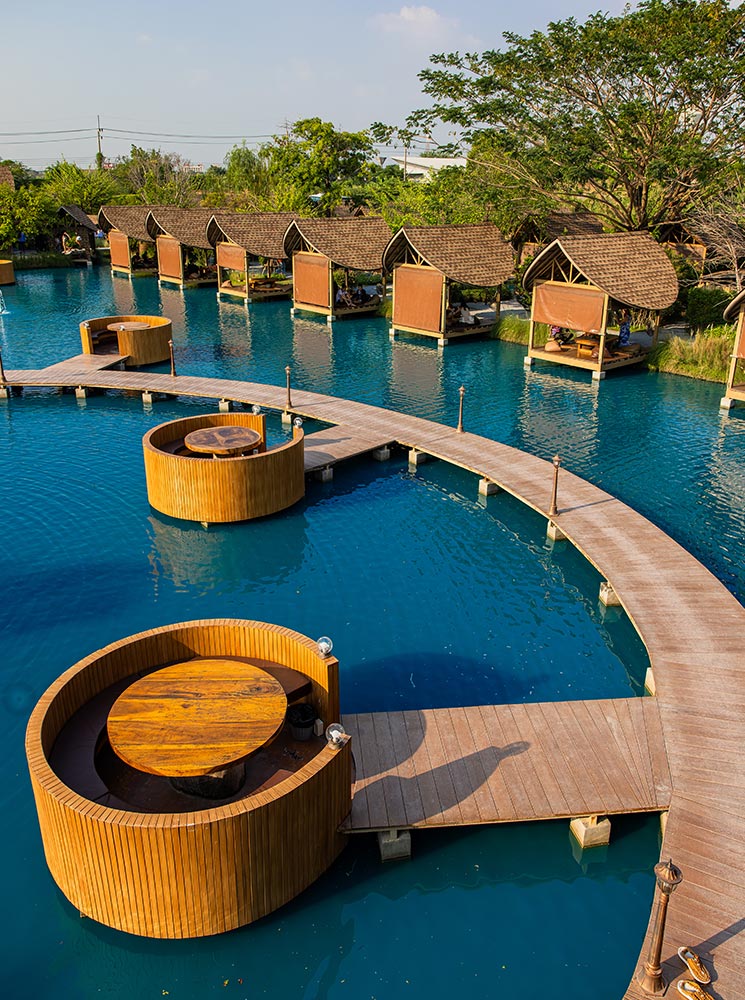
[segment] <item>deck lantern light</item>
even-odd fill
[[[557,453],[552,460],[553,468],[553,482],[551,500],[548,515],[552,517],[556,516],[558,512],[557,505],[558,477],[561,460],[560,456]]]
[[[176,376],[175,358],[174,351],[174,347],[173,340],[169,339],[168,343],[170,360],[170,373],[172,377]]]
[[[257,416],[261,414],[262,410],[261,406],[257,404],[254,404],[251,409],[252,409],[252,413]]]
[[[285,367],[286,379],[286,391],[287,395],[286,400],[286,406],[288,410],[292,408],[291,393],[291,385],[290,381],[291,373],[291,369],[289,365]]]
[[[654,926],[647,959],[637,981],[642,990],[649,995],[660,995],[665,992],[667,985],[662,975],[660,960],[665,928],[668,900],[683,878],[682,871],[671,861],[657,863],[654,869],[657,887],[659,891]]]
[[[294,428],[295,427],[299,429],[303,426],[303,419],[299,417],[295,417],[293,421]]]
[[[459,389],[459,411],[458,422],[456,430],[461,433],[463,432],[463,403],[465,391],[465,387],[462,385]]]
[[[333,649],[333,641],[327,636],[321,636],[317,641],[318,649],[322,656],[326,657],[330,655]]]
[[[326,737],[327,741],[330,745],[339,748],[343,743],[346,732],[343,726],[339,723],[331,723],[326,730]]]

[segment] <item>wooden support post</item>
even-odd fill
[[[570,831],[583,849],[609,845],[611,826],[610,821],[607,817],[600,820],[597,815],[577,818],[570,820]]]
[[[501,288],[497,287],[496,296],[494,301],[495,321],[495,326],[499,323],[501,312]]]
[[[653,330],[653,334],[652,345],[656,346],[658,342],[659,335],[660,321],[661,317],[659,312],[657,312],[655,317],[655,321]]]
[[[599,594],[599,599],[600,603],[607,607],[616,606],[621,606],[621,602],[616,593],[611,583],[607,581],[603,581],[600,585]]]
[[[593,379],[598,380],[605,375],[603,368],[607,336],[607,329],[609,305],[609,297],[607,293],[604,296],[602,318],[600,336],[600,341],[598,347],[598,367],[593,373]]]
[[[382,861],[410,859],[411,855],[411,835],[409,830],[390,829],[378,832],[377,836],[380,853]]]
[[[480,478],[478,486],[478,492],[480,496],[488,496],[495,495],[501,491],[501,487],[496,483],[486,478]]]
[[[528,353],[523,360],[523,364],[527,367],[531,367],[533,364],[533,360],[531,353],[534,348],[535,330],[535,321],[534,321],[531,307],[531,314],[529,330],[528,349]]]

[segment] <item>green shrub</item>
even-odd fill
[[[493,338],[509,342],[527,345],[528,341],[530,326],[530,321],[524,318],[512,316],[505,316],[499,320],[492,334]]]
[[[647,367],[653,370],[718,382],[726,382],[733,346],[733,330],[731,326],[717,326],[693,338],[672,337],[658,344],[648,355],[646,361]]]
[[[708,327],[721,325],[724,308],[734,298],[733,294],[717,286],[701,286],[690,288],[688,292],[686,316],[691,329],[698,332]]]

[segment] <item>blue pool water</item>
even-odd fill
[[[78,658],[116,638],[166,622],[201,617],[248,617],[280,622],[312,636],[330,633],[341,662],[343,706],[350,711],[526,700],[625,696],[639,692],[646,664],[644,648],[621,612],[598,612],[598,575],[570,546],[545,544],[545,523],[508,496],[477,503],[475,478],[437,462],[410,473],[404,464],[350,463],[328,485],[312,484],[303,503],[273,519],[206,530],[157,515],[145,501],[140,440],[153,424],[204,408],[197,401],[157,403],[149,414],[136,397],[97,396],[78,406],[74,397],[34,390],[0,408],[0,476],[5,584],[0,605],[2,746],[8,778],[1,793],[6,883],[5,967],[12,997],[207,997],[448,997],[463,989],[477,999],[517,988],[518,969],[524,998],[543,996],[553,976],[582,998],[594,997],[601,970],[608,998],[619,995],[628,981],[646,924],[658,838],[654,819],[615,820],[611,848],[575,861],[565,823],[420,834],[412,863],[381,868],[373,841],[358,837],[324,878],[295,902],[251,928],[198,942],[154,942],[129,937],[80,919],[55,888],[45,868],[24,761],[23,734],[30,709],[48,684]],[[172,318],[179,372],[281,383],[290,362],[294,385],[451,422],[457,418],[458,385],[466,385],[466,427],[548,458],[558,450],[568,467],[633,504],[690,549],[742,599],[745,501],[745,421],[717,410],[722,387],[636,372],[591,385],[583,375],[523,372],[521,348],[494,342],[463,343],[441,352],[421,340],[389,344],[384,320],[339,322],[331,331],[319,320],[290,318],[288,303],[217,306],[213,290],[159,290],[154,279],[116,280],[99,270],[26,273],[5,294],[8,314],[0,318],[0,343],[6,368],[43,366],[79,351],[79,320],[94,315],[161,312]]]

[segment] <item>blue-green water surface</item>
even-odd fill
[[[627,696],[639,692],[646,664],[644,649],[622,613],[597,609],[598,575],[570,546],[547,546],[544,521],[502,494],[479,504],[474,477],[437,462],[411,473],[403,463],[350,463],[328,485],[310,484],[304,502],[273,519],[205,529],[157,515],[146,502],[140,441],[149,426],[205,406],[195,401],[157,403],[148,413],[139,399],[110,394],[77,401],[46,391],[29,391],[0,408],[0,497],[3,513],[4,593],[0,604],[2,748],[6,765],[2,837],[6,868],[5,978],[13,997],[234,997],[374,998],[492,997],[508,991],[535,998],[560,981],[580,1000],[597,996],[598,975],[609,998],[621,994],[631,973],[647,920],[658,841],[655,819],[615,820],[611,847],[576,860],[564,822],[418,834],[411,863],[381,867],[372,838],[357,837],[326,876],[291,904],[250,928],[197,942],[156,942],[130,937],[81,919],[56,889],[46,871],[25,765],[22,738],[29,712],[45,687],[78,658],[116,638],[166,622],[204,617],[246,617],[278,622],[310,635],[331,634],[340,659],[343,708],[351,711],[532,700]],[[558,450],[567,466],[637,507],[702,559],[741,598],[743,593],[744,422],[717,410],[721,387],[640,372],[611,377],[599,387],[581,373],[522,370],[523,349],[491,341],[462,343],[441,352],[423,340],[388,341],[386,323],[378,318],[327,325],[311,318],[289,318],[289,303],[217,304],[213,290],[160,290],[154,279],[116,280],[98,270],[19,273],[17,286],[4,290],[8,313],[0,318],[0,343],[6,368],[39,367],[79,352],[78,322],[91,315],[159,312],[172,318],[179,372],[282,383],[289,362],[295,385],[454,423],[459,385],[466,385],[466,427],[548,458]]]

